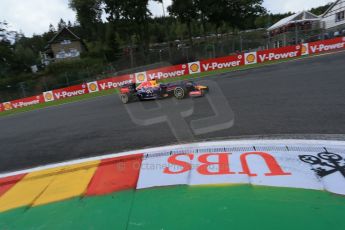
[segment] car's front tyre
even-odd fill
[[[177,87],[174,90],[174,94],[175,98],[177,98],[179,100],[184,99],[187,95],[187,89],[183,87],[179,87],[181,86]]]

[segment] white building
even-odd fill
[[[320,17],[311,13],[306,11],[302,11],[282,19],[267,29],[269,38],[269,43],[271,47],[280,47],[284,46],[297,44],[302,43],[308,41],[308,39],[312,38],[316,35],[320,34],[320,27],[321,29],[320,21]]]
[[[336,0],[330,7],[322,16],[321,15],[324,28],[328,31],[335,32],[335,36],[343,34],[344,36],[345,32],[345,0]]]

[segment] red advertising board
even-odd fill
[[[327,52],[340,49],[344,49],[345,47],[345,37],[339,37],[337,38],[332,39],[321,41],[320,41],[309,43],[309,54],[315,54],[325,52]]]
[[[242,54],[238,54],[240,55],[236,55],[224,57],[219,58],[211,59],[200,61],[201,69],[202,72],[217,70],[218,69],[231,68],[239,66],[244,65],[244,59]]]
[[[53,95],[55,100],[57,100],[72,97],[82,95],[89,93],[87,88],[86,84],[80,84],[82,85],[77,85],[60,89],[53,90]]]
[[[120,87],[126,84],[134,83],[135,81],[134,76],[130,75],[122,75],[124,76],[114,77],[97,81],[99,90],[101,91],[104,90],[112,89]]]
[[[35,96],[19,99],[13,101],[7,102],[0,104],[0,112],[2,111],[6,111],[19,108],[35,105],[44,102],[43,96],[42,95],[39,95]]]
[[[188,69],[188,65],[186,64],[182,64],[184,65],[178,65],[161,68],[147,71],[146,74],[148,80],[158,79],[158,80],[170,78],[180,77],[189,74]]]
[[[260,63],[271,61],[279,60],[284,59],[293,58],[301,56],[301,45],[297,45],[293,46],[289,46],[280,48],[271,49],[267,50],[257,51],[257,62]]]
[[[44,99],[42,95],[36,95],[38,96],[34,96],[21,99],[15,100],[10,102],[12,106],[13,109],[25,107],[42,103],[44,103]]]

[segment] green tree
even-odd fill
[[[132,37],[132,35],[135,35],[141,47],[144,51],[148,50],[150,36],[148,36],[148,22],[152,14],[151,13],[148,8],[148,0],[133,0],[129,1],[125,0],[104,0],[105,7],[105,11],[108,15],[107,19],[116,27],[120,24],[126,24],[125,30],[128,34],[128,37]]]
[[[9,38],[10,34],[10,33],[7,29],[7,23],[5,22],[0,21],[0,78],[3,78],[7,76],[10,71],[11,71],[14,58],[13,50],[13,46],[12,46]]]
[[[261,15],[266,12],[265,8],[262,6],[263,0],[209,0],[208,4],[209,6],[208,17],[211,22],[216,25],[217,29],[223,23],[225,23],[232,27],[232,28],[245,29],[249,20],[251,21],[255,21],[255,17]]]
[[[331,2],[327,4],[319,7],[313,8],[310,10],[310,12],[316,15],[322,15],[333,3]]]
[[[61,18],[58,24],[58,30],[59,32],[62,28],[67,27],[67,23]]]
[[[96,40],[98,35],[97,26],[101,22],[102,10],[102,0],[69,0],[69,7],[75,11],[76,11],[76,16],[79,23],[83,31],[82,37],[92,40],[92,39]]]
[[[190,44],[193,45],[192,34],[192,21],[198,18],[198,14],[197,3],[195,0],[172,0],[172,5],[168,7],[168,10],[171,15],[177,17],[181,22],[186,24],[188,29],[188,35]]]

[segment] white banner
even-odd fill
[[[345,155],[342,153],[291,151],[255,151],[251,152],[235,151],[236,152],[214,153],[191,153],[163,156],[151,156],[144,159],[138,182],[137,189],[161,186],[175,185],[240,184],[247,184],[268,186],[281,187],[301,188],[305,189],[326,190],[330,192],[345,195]]]

